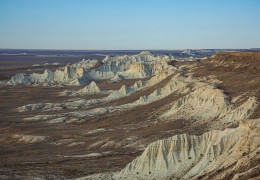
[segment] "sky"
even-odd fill
[[[94,49],[98,50],[105,49],[111,50],[118,49],[184,49],[188,48],[192,49],[211,48],[260,48],[260,0],[0,0],[0,48],[29,49]]]

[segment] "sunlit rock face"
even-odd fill
[[[82,89],[78,91],[78,93],[85,94],[97,94],[101,92],[101,90],[100,89],[94,81],[93,81],[88,85],[86,86]]]
[[[43,74],[34,73],[30,75],[20,74],[18,74],[12,77],[10,81],[6,83],[12,85],[21,84],[34,84],[45,85],[60,84],[77,85],[84,84],[86,80],[84,73],[84,69],[82,68],[74,68],[71,66],[65,66],[63,71],[58,69],[57,70],[53,72],[47,69],[45,70]]]
[[[124,79],[130,79],[150,77],[150,76],[161,73],[165,71],[173,69],[166,63],[171,59],[167,56],[158,56],[156,57],[151,54],[148,52],[143,52],[138,55],[129,56],[125,55],[126,56],[106,57],[103,61],[104,65],[103,65],[96,69],[89,72],[88,75],[90,79],[98,80],[103,79],[109,79],[113,80]]]
[[[93,80],[104,80],[119,81],[125,79],[131,79],[144,78],[152,76],[172,69],[173,68],[166,63],[171,59],[167,56],[155,56],[148,52],[143,52],[137,55],[127,56],[106,57],[103,61],[102,65],[96,68],[97,60],[83,60],[78,63],[73,64],[65,66],[62,70],[58,69],[53,72],[49,70],[45,70],[43,74],[35,73],[28,75],[22,74],[18,74],[12,77],[10,81],[6,83],[10,85],[21,84],[54,85],[52,84],[73,85],[83,85]]]
[[[193,136],[186,134],[177,135],[170,138],[157,141],[149,145],[145,150],[142,155],[138,157],[130,163],[121,171],[114,175],[114,179],[191,179],[195,179],[204,177],[206,179],[208,174],[213,171],[218,173],[214,174],[220,178],[237,169],[241,168],[244,162],[250,159],[256,158],[260,143],[260,129],[259,119],[249,120],[241,121],[239,127],[222,131],[213,130],[200,136]],[[225,167],[227,167],[235,163],[237,165],[232,169],[228,169],[225,171],[220,171]],[[245,154],[250,154],[250,156],[245,157]]]
[[[173,104],[172,108],[163,115],[162,118],[181,119],[185,119],[202,122],[210,122],[217,128],[225,123],[235,123],[239,121],[250,117],[256,108],[257,108],[258,104],[257,98],[253,97],[249,97],[247,100],[237,107],[228,100],[228,96],[221,90],[209,85],[205,85],[201,87],[198,87],[193,91],[182,97],[177,101]]]

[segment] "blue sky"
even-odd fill
[[[249,48],[256,47],[260,48],[260,0],[0,0],[0,48],[62,49],[171,49],[194,48]]]

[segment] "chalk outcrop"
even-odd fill
[[[12,139],[13,140],[19,143],[38,143],[43,141],[47,138],[44,136],[39,136],[31,135],[19,134],[15,134],[11,137]]]
[[[185,119],[193,121],[208,122],[212,121],[214,124],[218,123],[218,125],[226,123],[235,123],[243,119],[249,118],[252,114],[258,105],[257,99],[254,97],[249,97],[248,100],[241,104],[240,106],[236,107],[228,100],[228,96],[224,94],[222,90],[218,89],[213,86],[207,85],[201,86],[203,87],[198,87],[192,92],[185,96],[181,97],[178,101],[174,103],[171,109],[162,116],[162,118],[179,119]]]
[[[93,81],[88,85],[83,88],[83,89],[78,91],[78,93],[83,94],[97,94],[101,92],[101,90],[100,89],[94,81]]]
[[[45,70],[43,74],[35,73],[28,75],[22,74],[18,74],[12,77],[6,84],[12,85],[23,84],[30,85],[28,84],[45,85],[54,85],[58,84],[65,85],[83,85],[91,81],[96,80],[104,80],[119,81],[125,79],[129,79],[144,78],[148,77],[168,71],[172,70],[172,68],[167,62],[171,59],[167,56],[155,56],[148,52],[143,52],[137,55],[127,56],[128,55],[122,56],[110,57],[108,56],[104,59],[99,67],[97,67],[98,61],[96,60],[83,60],[77,63],[70,65],[65,66],[62,70],[58,69],[53,72],[49,70]]]
[[[45,85],[53,85],[57,84],[68,85],[78,85],[85,84],[87,80],[86,79],[84,73],[84,69],[82,68],[74,68],[70,66],[65,66],[63,71],[58,69],[57,70],[53,72],[49,70],[46,69],[43,74],[35,73],[34,73],[30,75],[21,74],[17,74],[11,78],[11,80],[7,82],[7,84],[12,85],[23,84],[30,85],[28,84]]]
[[[31,84],[30,77],[23,73],[20,73],[15,75],[10,79],[11,80],[6,83],[8,84],[13,84],[11,85],[22,84]]]
[[[165,72],[165,71],[170,70],[173,68],[167,64],[169,63],[166,63],[171,59],[167,56],[155,56],[148,52],[143,52],[137,55],[128,56],[128,55],[112,57],[106,57],[103,61],[104,64],[98,68],[91,71],[90,71],[88,75],[90,79],[96,80],[99,79],[109,79],[112,81],[117,81],[123,79],[130,79],[150,77],[150,76]]]
[[[35,104],[30,104],[22,106],[16,109],[20,112],[27,112],[41,109],[46,105],[43,103],[37,103]]]
[[[97,67],[98,61],[99,60],[91,60],[87,59],[87,60],[84,59],[79,62],[74,64],[72,64],[73,69],[74,68],[79,68],[90,69],[95,67],[96,65]]]
[[[260,140],[260,119],[256,119],[254,120],[249,120],[241,121],[239,127],[234,129],[227,129],[223,131],[218,131],[214,130],[199,136],[193,136],[186,134],[177,135],[170,138],[157,141],[149,145],[145,150],[142,155],[138,157],[130,163],[121,171],[113,176],[116,179],[190,179],[197,179],[198,177],[207,179],[207,177],[211,172],[215,172],[215,178],[220,179],[224,177],[230,172],[234,171],[234,169],[238,169],[242,166],[247,166],[242,162],[247,162],[250,166],[249,160],[257,157],[259,152]],[[221,171],[235,163],[235,167]],[[250,154],[249,156],[245,156],[245,154]]]

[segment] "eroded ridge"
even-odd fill
[[[15,75],[9,81],[1,83],[1,99],[7,108],[0,108],[1,112],[6,115],[5,120],[1,122],[3,132],[0,137],[0,141],[7,156],[1,156],[4,160],[1,165],[3,177],[11,177],[10,172],[15,172],[18,178],[35,177],[44,178],[47,170],[55,178],[112,179],[228,179],[253,179],[259,175],[259,122],[260,74],[258,66],[258,54],[220,53],[199,62],[178,62],[165,55],[156,56],[148,52],[143,52],[136,55],[128,55],[111,57],[107,56],[102,61],[94,60],[85,60],[59,68],[53,71],[45,70],[43,74],[37,73]]]

